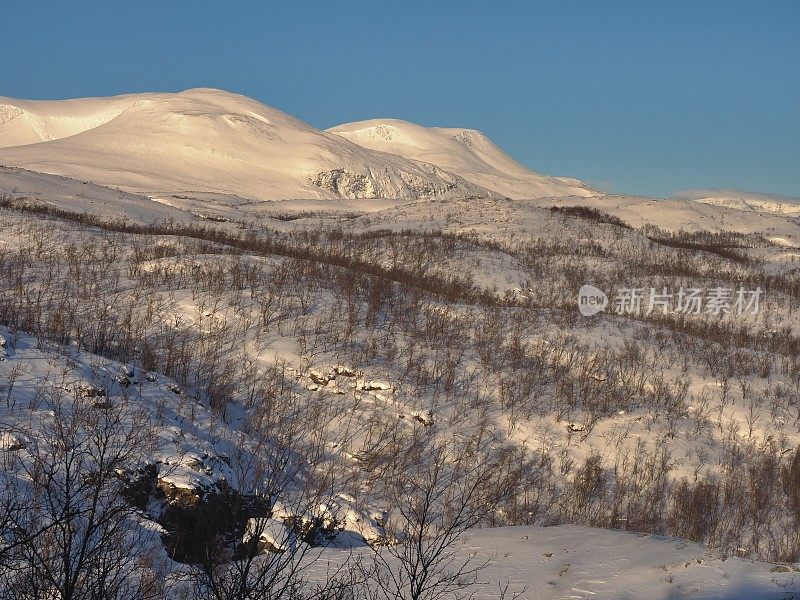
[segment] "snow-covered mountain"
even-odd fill
[[[428,128],[404,121],[392,119],[380,119],[350,123],[334,127],[327,130],[369,149],[391,153],[411,159],[431,163],[450,172],[455,173],[475,184],[514,199],[565,196],[592,196],[597,194],[580,181],[572,178],[544,176],[531,171],[507,155],[481,132],[472,129],[450,128]]]
[[[537,176],[512,160],[479,133],[466,130],[430,130],[409,124],[396,128],[405,142],[399,148],[352,134],[348,125],[324,133],[289,115],[248,98],[216,89],[194,89],[179,93],[153,93],[58,101],[31,101],[0,98],[0,164],[86,180],[131,191],[149,193],[212,192],[262,200],[293,198],[402,198],[585,195],[592,194],[580,181]],[[414,149],[428,145],[428,152]]]
[[[175,94],[138,94],[115,97],[52,102],[1,100],[0,141],[0,162],[47,173],[68,176],[141,192],[168,192],[195,191],[234,194],[255,199],[361,197],[490,196],[489,192],[434,166],[370,151],[330,134],[324,133],[286,114],[244,97],[213,89],[197,89]]]
[[[694,200],[701,203],[715,205],[742,211],[760,213],[775,214],[790,217],[800,217],[800,201],[796,199],[765,194],[727,192],[723,191],[715,193],[710,191],[706,194],[698,195]]]

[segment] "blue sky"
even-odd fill
[[[251,96],[320,127],[369,118],[395,117],[427,125],[479,128],[522,163],[543,173],[577,177],[615,192],[663,196],[686,188],[734,188],[800,197],[800,3],[796,0],[753,2],[723,1],[617,1],[397,2],[116,2],[24,2],[3,0],[4,27],[0,42],[0,95],[22,98],[61,98],[143,91],[172,91],[201,86],[219,87]]]

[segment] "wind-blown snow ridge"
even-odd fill
[[[418,137],[400,147],[374,147],[356,136],[351,142],[346,125],[325,133],[289,115],[247,97],[215,89],[200,88],[177,93],[151,93],[57,101],[35,101],[0,98],[0,164],[79,179],[140,193],[157,194],[194,191],[227,194],[262,200],[297,198],[356,198],[535,197],[592,194],[580,181],[536,175],[512,160],[481,134],[470,130],[434,130],[408,124],[403,130],[408,138]],[[413,145],[431,147],[410,151]]]

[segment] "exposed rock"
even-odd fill
[[[332,371],[321,371],[313,369],[309,371],[309,378],[315,383],[321,386],[326,386],[331,381],[335,380],[335,376]]]
[[[84,398],[91,399],[99,397],[106,397],[106,391],[99,387],[95,386],[91,384],[80,384],[77,389],[79,395]]]
[[[334,170],[320,172],[311,178],[311,183],[319,188],[336,193],[337,195],[349,198],[367,198],[380,196],[377,192],[375,182],[372,178],[365,175],[348,172],[343,169],[332,169]]]
[[[20,436],[8,431],[0,432],[0,450],[8,452],[14,452],[26,448],[26,441]]]
[[[420,412],[414,411],[411,416],[417,421],[428,427],[434,424],[433,412],[429,410],[425,412]]]
[[[176,506],[184,509],[196,506],[201,502],[201,492],[192,488],[178,486],[173,483],[163,479],[159,479],[156,486],[158,490],[170,505]]]
[[[386,382],[378,381],[371,381],[367,382],[362,382],[360,388],[365,391],[374,391],[391,390],[391,384]]]
[[[291,530],[280,520],[269,517],[248,519],[245,529],[245,533],[243,537],[243,543],[246,544],[256,541],[258,553],[283,553],[290,549],[297,541]]]
[[[452,192],[467,197],[491,197],[499,195],[454,174],[429,163],[416,161],[406,163],[407,168],[387,168],[379,169],[367,168],[365,173],[354,172],[341,168],[318,172],[310,177],[310,182],[315,186],[343,197],[352,198],[434,198],[447,195]]]

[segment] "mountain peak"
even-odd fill
[[[597,194],[578,180],[546,176],[531,171],[506,154],[481,131],[468,128],[427,127],[396,119],[373,119],[331,127],[328,131],[369,149],[394,154],[415,160],[431,163],[443,169],[460,175],[471,182],[511,198],[534,198],[552,196],[591,196]]]

